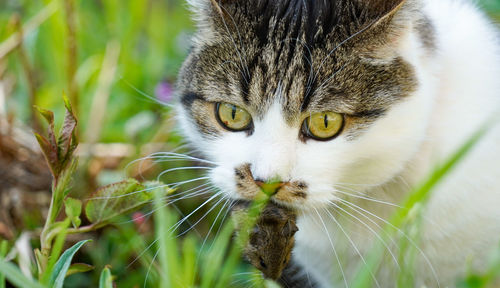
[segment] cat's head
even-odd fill
[[[399,173],[414,154],[424,139],[429,106],[424,74],[419,67],[432,46],[431,27],[420,15],[418,5],[410,1],[398,0],[191,0],[198,26],[192,49],[179,74],[178,89],[180,100],[178,111],[182,129],[188,138],[216,166],[210,173],[211,181],[223,191],[235,198],[252,198],[264,183],[272,180],[282,182],[276,188],[275,200],[299,207],[318,206],[341,197],[339,185],[362,184],[372,185],[386,182]]]

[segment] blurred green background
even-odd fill
[[[130,162],[158,151],[170,151],[184,143],[175,129],[171,109],[159,102],[171,103],[176,74],[189,48],[189,41],[194,29],[186,3],[182,0],[0,0],[0,90],[0,115],[26,130],[40,130],[43,126],[41,118],[34,113],[33,104],[56,112],[56,123],[61,123],[64,112],[61,93],[68,94],[78,112],[81,163],[73,193],[85,199],[95,188],[121,179],[128,175],[138,178],[154,179],[165,169],[192,164],[183,162],[167,163],[155,163],[145,160],[129,166]],[[155,238],[150,220],[133,222],[134,215],[126,217],[113,228],[109,228],[92,237],[97,239],[78,255],[80,261],[94,264],[96,272],[74,275],[66,287],[93,287],[103,266],[110,264],[118,287],[143,287],[146,276],[156,249],[145,249]],[[11,229],[13,241],[23,231],[40,227],[44,221],[37,210],[24,212],[22,218]],[[201,240],[206,235],[218,212],[216,208],[190,233]],[[493,19],[500,20],[500,0],[483,0],[478,3]],[[168,183],[191,179],[200,175],[190,171],[177,171],[164,176],[161,180]],[[179,214],[187,214],[204,201],[197,198],[184,200],[177,206]],[[209,208],[201,210],[192,217],[192,224],[208,212]],[[16,32],[26,34],[21,42],[15,37]],[[185,191],[195,186],[188,184],[181,187]],[[146,214],[153,208],[149,207],[138,213]],[[12,47],[8,44],[17,41],[19,45]],[[190,228],[188,223],[179,230]]]

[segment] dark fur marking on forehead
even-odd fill
[[[204,100],[203,97],[202,97],[198,94],[190,92],[188,92],[181,96],[181,103],[186,107],[190,107],[196,99],[197,100]]]
[[[383,116],[386,112],[386,110],[384,109],[376,109],[372,110],[360,111],[353,114],[350,116],[361,118],[377,118]]]
[[[201,28],[192,51],[179,74],[179,94],[187,98],[182,101],[184,105],[192,103],[194,98],[186,97],[186,91],[191,91],[203,96],[203,100],[211,102],[227,102],[240,106],[250,112],[256,121],[264,116],[270,105],[279,99],[286,122],[292,126],[299,126],[306,112],[333,111],[352,116],[350,129],[359,131],[384,114],[392,105],[412,92],[417,84],[411,65],[400,59],[388,57],[377,49],[391,45],[399,27],[407,27],[401,23],[418,15],[406,18],[410,5],[394,16],[403,0],[251,0],[212,0],[222,9],[215,13],[205,7]],[[434,27],[423,21],[413,28],[421,34],[425,34]],[[208,127],[203,127],[203,132],[214,134]],[[425,38],[425,46],[429,46],[431,38]]]

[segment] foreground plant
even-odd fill
[[[24,276],[15,265],[4,260],[6,249],[3,242],[0,257],[0,287],[5,286],[4,276],[13,284],[20,287],[62,287],[66,276],[71,274],[89,271],[95,268],[91,265],[81,263],[71,264],[73,257],[78,250],[90,240],[82,240],[63,252],[63,248],[68,234],[79,234],[94,231],[112,223],[117,216],[132,212],[153,201],[154,197],[152,190],[163,195],[172,191],[165,186],[158,182],[140,183],[134,179],[129,179],[100,188],[94,193],[92,198],[84,204],[81,200],[69,197],[72,179],[78,164],[78,160],[74,153],[78,145],[76,134],[76,128],[78,122],[68,99],[64,94],[63,98],[66,112],[62,126],[59,133],[55,133],[54,115],[51,111],[36,107],[40,114],[44,117],[48,124],[46,136],[36,133],[35,135],[52,175],[51,201],[48,214],[40,235],[40,249],[34,249],[38,278],[38,283],[28,277]],[[112,279],[110,270],[107,266],[102,273],[100,287],[111,287]],[[83,211],[90,224],[86,226],[81,226],[81,215]]]

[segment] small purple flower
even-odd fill
[[[174,90],[172,86],[169,82],[165,81],[162,81],[157,84],[155,88],[155,95],[159,101],[166,103],[170,102],[173,98],[173,94]]]

